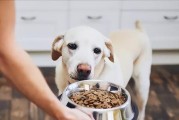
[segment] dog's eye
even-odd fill
[[[101,53],[101,49],[97,48],[93,48],[95,49],[93,50],[95,54],[100,54]]]
[[[77,44],[73,43],[70,43],[67,45],[69,49],[73,50],[77,49]]]

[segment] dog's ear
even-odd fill
[[[107,56],[111,62],[114,62],[114,57],[112,44],[111,40],[107,39],[105,41],[105,47],[104,52],[105,56]]]
[[[63,40],[64,36],[62,35],[58,36],[53,42],[52,45],[51,56],[53,60],[57,60],[61,55],[62,57],[62,55],[61,51],[62,47],[64,41]]]

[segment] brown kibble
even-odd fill
[[[106,102],[110,102],[112,100],[110,98],[106,98],[105,101]]]
[[[100,105],[101,103],[99,102],[95,102],[92,104],[96,105]]]
[[[71,100],[77,104],[82,105],[80,106],[87,107],[100,109],[104,109],[116,107],[123,104],[126,100],[126,98],[120,94],[116,93],[113,93],[108,91],[97,89],[93,89],[88,91],[85,90],[77,92],[72,93],[72,95],[70,97]]]

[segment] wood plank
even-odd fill
[[[8,101],[0,101],[0,120],[9,120],[9,114],[10,110],[9,112],[10,108],[10,102]]]
[[[24,95],[22,94],[17,90],[13,88],[12,91],[12,98],[24,98]]]
[[[39,116],[39,120],[44,120],[44,114],[45,114],[43,110],[39,108],[38,110]]]
[[[28,111],[29,107],[29,104],[27,99],[23,98],[19,99],[15,98],[16,99],[12,99],[11,104],[11,111],[10,116],[11,120],[29,120],[29,109]]]
[[[0,100],[11,100],[12,98],[12,88],[8,86],[1,86],[0,89]]]
[[[7,109],[5,110],[0,110],[0,120],[9,120],[9,110]]]
[[[30,111],[30,120],[39,120],[38,112],[38,108],[35,104],[31,102],[30,105],[30,109],[29,107]]]
[[[6,85],[8,85],[7,81],[4,77],[0,77],[0,87]]]

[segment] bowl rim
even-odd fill
[[[116,107],[104,109],[99,109],[87,107],[82,106],[72,101],[67,94],[66,92],[66,95],[66,96],[70,103],[74,105],[78,108],[88,110],[99,112],[112,111],[116,110],[123,109],[128,105],[130,105],[131,99],[131,97],[128,91],[124,88],[119,85],[116,84],[111,82],[98,79],[92,79],[88,80],[84,80],[75,82],[70,84],[66,87],[63,93],[64,95],[64,92],[65,92],[69,89],[69,87],[75,84],[79,84],[78,85],[81,83],[86,82],[102,82],[106,83],[113,84],[119,87],[123,90],[124,90],[126,95],[127,95],[127,100],[121,105]]]

